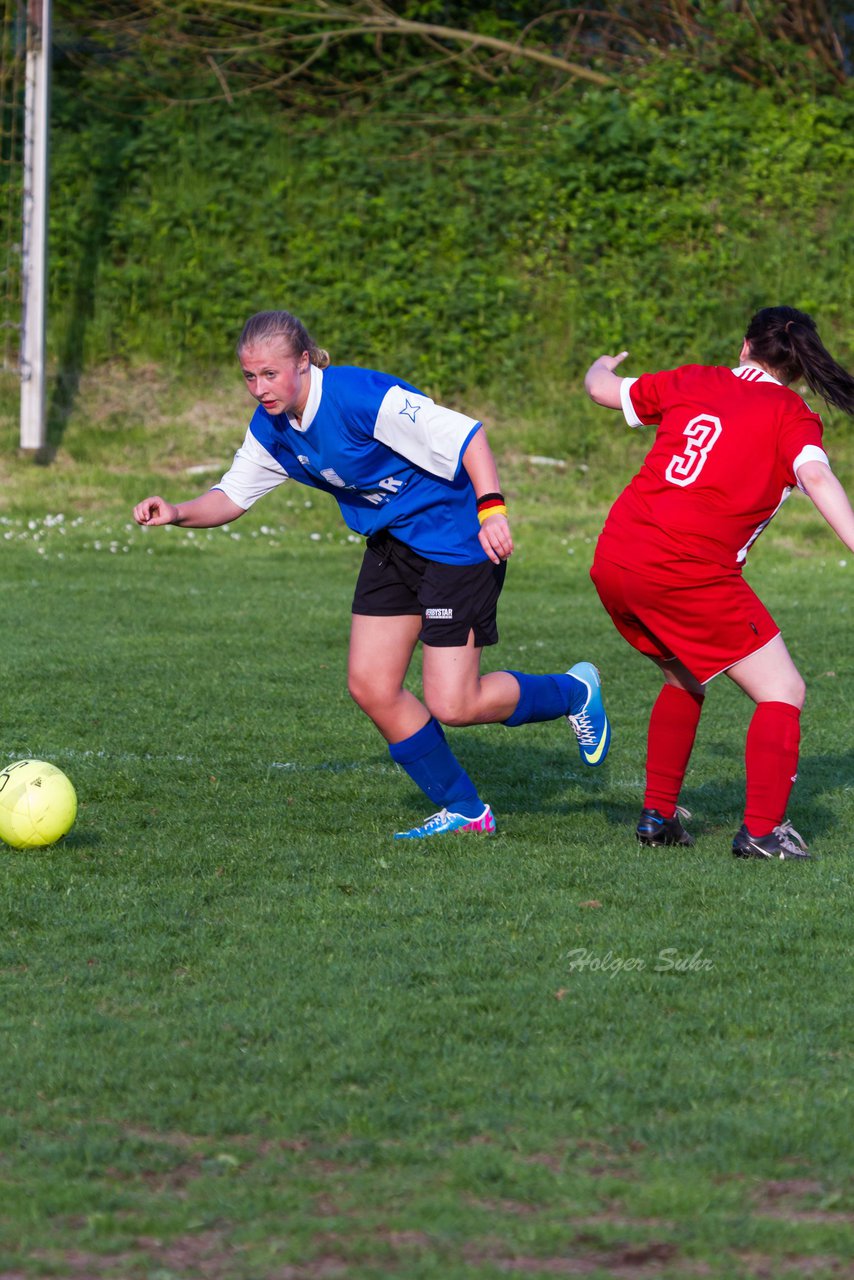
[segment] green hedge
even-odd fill
[[[845,321],[851,316],[851,228],[854,115],[851,93],[783,95],[698,73],[672,58],[618,91],[576,90],[546,104],[508,106],[489,119],[459,95],[447,105],[454,124],[409,123],[412,96],[394,113],[324,119],[251,104],[115,114],[87,109],[61,80],[55,96],[51,213],[50,340],[57,362],[90,365],[118,357],[204,368],[228,361],[247,313],[282,306],[300,314],[335,360],[393,368],[428,388],[494,387],[524,395],[540,361],[574,374],[596,351],[630,345],[638,357],[730,359],[732,345],[754,307],[785,301],[812,310],[842,358],[846,353]]]

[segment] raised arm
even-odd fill
[[[615,368],[629,355],[626,350],[615,356],[603,355],[595,360],[586,373],[584,383],[587,393],[597,404],[615,409],[621,409],[620,385],[623,379],[614,373]]]
[[[845,490],[828,465],[819,461],[810,461],[798,468],[798,481],[822,516],[849,550],[854,553],[854,513]]]
[[[484,430],[481,426],[472,437],[463,455],[462,464],[472,484],[477,499],[489,494],[501,494],[497,467]],[[479,539],[481,546],[491,560],[497,564],[509,557],[514,547],[506,513],[489,515],[480,526]]]
[[[145,499],[135,506],[133,516],[137,523],[144,526],[173,524],[191,528],[203,528],[217,526],[232,522],[244,514],[244,509],[233,502],[222,490],[213,488],[194,499],[178,504],[173,504],[156,495]]]

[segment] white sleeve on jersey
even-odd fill
[[[444,479],[453,480],[458,473],[462,452],[480,422],[465,415],[438,405],[430,398],[394,385],[386,393],[378,410],[373,434],[376,439],[423,470]]]
[[[803,448],[794,461],[793,466],[793,470],[796,478],[797,478],[800,467],[809,462],[815,461],[823,463],[830,468],[830,463],[828,457],[823,449],[815,445],[808,445]],[[798,481],[798,487],[804,493],[803,487]]]
[[[621,378],[620,393],[622,410],[626,421],[630,427],[635,428],[644,425],[635,410],[631,399],[630,392],[631,387],[637,380],[637,378],[629,377]]]
[[[222,490],[235,504],[246,510],[258,500],[288,479],[288,474],[278,461],[259,443],[249,429],[243,443],[236,453],[230,468],[214,488]]]

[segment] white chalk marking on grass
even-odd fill
[[[102,760],[117,765],[186,765],[204,770],[207,774],[220,777],[236,771],[235,766],[184,754],[122,753],[91,749],[82,750],[60,748],[53,750],[42,749],[34,752],[0,752],[0,760],[43,759],[50,761],[81,761]],[[259,771],[278,772],[308,776],[319,773],[342,774],[353,772],[368,775],[397,775],[400,771],[398,766],[390,761],[322,761],[314,763],[291,761],[265,761],[242,758],[239,767]],[[639,777],[615,778],[611,776],[608,783],[609,790],[635,797],[643,787],[643,779]],[[558,773],[558,778],[567,784],[586,784],[588,771],[571,767]]]
[[[230,766],[197,757],[179,754],[131,753],[116,753],[105,750],[80,750],[60,748],[52,751],[0,753],[0,759],[17,760],[23,759],[74,760],[105,760],[117,764],[185,764],[202,767],[207,771],[226,771]],[[244,758],[240,764],[253,769],[276,770],[308,774],[320,772],[342,773],[347,772],[363,772],[368,773],[396,771],[397,766],[381,761],[372,763],[356,762],[322,761],[312,764],[293,762],[251,760]]]

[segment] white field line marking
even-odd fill
[[[156,764],[166,766],[182,764],[203,768],[208,774],[221,775],[234,767],[194,756],[179,754],[135,753],[117,753],[106,750],[80,750],[60,748],[52,751],[0,753],[0,760],[37,759],[75,761],[102,760],[116,765],[129,764],[145,765]],[[397,775],[402,771],[392,761],[322,761],[314,763],[251,760],[243,758],[240,765],[256,770],[277,771],[308,775],[321,772],[340,774],[354,772],[370,775]],[[614,791],[635,794],[645,785],[641,777],[613,778],[613,772],[609,779],[610,786]],[[590,770],[571,767],[557,773],[565,782],[582,782],[589,778]]]
[[[224,767],[198,757],[180,754],[132,753],[117,753],[104,750],[80,750],[59,748],[50,752],[7,752],[0,754],[0,758],[12,761],[23,759],[76,760],[103,760],[118,764],[141,764],[158,763],[168,765],[179,763],[203,767],[207,770]],[[322,771],[337,772],[357,771],[372,772],[397,772],[397,766],[390,763],[340,762],[320,762],[313,764],[293,762],[247,760],[241,762],[250,768],[310,773]]]

